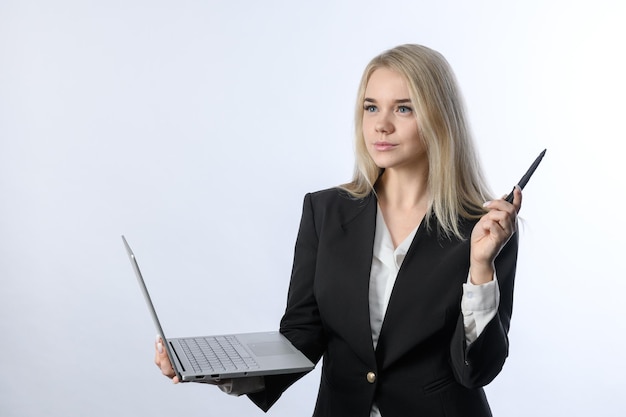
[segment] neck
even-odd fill
[[[429,198],[428,185],[428,175],[427,170],[410,170],[412,171],[388,169],[383,172],[377,183],[376,190],[380,202],[386,206],[394,207],[400,209],[409,209],[419,208],[425,211],[428,205]]]

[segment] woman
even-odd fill
[[[479,169],[454,76],[445,59],[439,53],[419,45],[401,45],[374,58],[366,68],[359,88],[356,113],[356,167],[353,181],[337,188],[311,193],[305,197],[286,309],[279,330],[314,363],[324,358],[315,416],[491,416],[483,388],[500,372],[508,352],[508,337],[517,251],[516,217],[521,205],[521,189],[515,188],[513,203],[491,199]],[[222,382],[223,391],[246,395],[261,408],[267,411],[287,387],[303,375],[272,376]],[[170,364],[157,343],[156,362],[164,374],[173,377]]]

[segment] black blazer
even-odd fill
[[[383,417],[432,416],[491,416],[483,388],[499,373],[508,354],[508,331],[512,309],[513,289],[517,251],[517,234],[512,238],[495,260],[501,297],[498,312],[474,343],[467,347],[460,305],[463,284],[467,279],[469,267],[469,237],[475,222],[461,221],[461,228],[467,239],[445,238],[440,234],[434,217],[420,225],[399,272],[387,309],[376,350],[372,346],[368,295],[373,249],[377,204],[374,195],[358,201],[337,188],[306,195],[296,247],[286,310],[279,330],[299,349],[315,363],[323,356],[322,376],[314,416],[368,417],[373,403],[377,404]],[[248,395],[262,409],[267,411],[286,389],[303,374],[265,377],[265,391]]]

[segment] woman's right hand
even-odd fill
[[[155,343],[155,363],[162,373],[164,375],[171,379],[172,379],[173,383],[178,383],[180,382],[169,359],[167,352],[164,346],[164,343],[160,336],[157,336]]]
[[[160,336],[157,335],[155,343],[155,363],[159,368],[163,374],[172,380],[172,382],[176,384],[180,382],[170,361],[165,348],[164,343]],[[200,383],[205,383],[218,386],[221,388],[233,384],[231,379],[218,380],[210,380],[196,381]],[[225,388],[227,393],[230,393],[230,388]]]

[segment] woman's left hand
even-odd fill
[[[503,199],[489,201],[485,206],[489,211],[478,222],[473,229],[471,236],[470,263],[470,276],[472,284],[479,285],[491,281],[494,275],[494,261],[501,250],[517,230],[517,214],[521,208],[522,198],[522,191],[517,185],[514,190],[514,197],[512,205]]]

